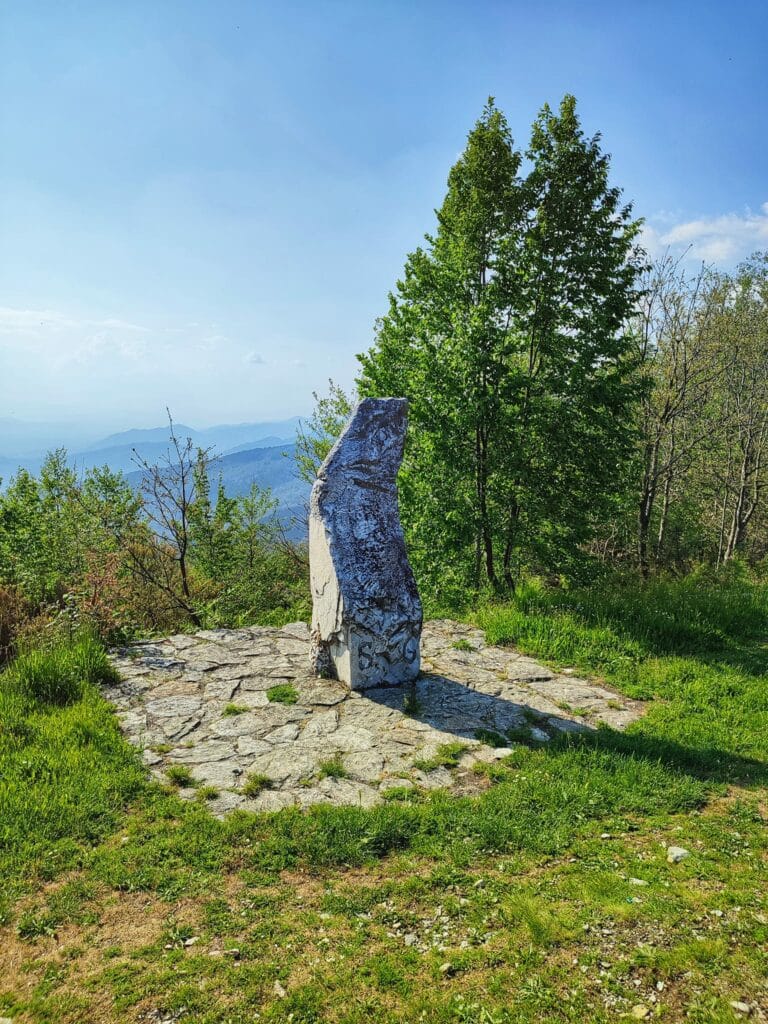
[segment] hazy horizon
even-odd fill
[[[57,448],[66,448],[72,457],[106,446],[104,442],[114,439],[115,445],[135,444],[140,440],[130,435],[159,433],[163,441],[168,427],[167,419],[145,424],[135,424],[113,429],[80,421],[29,421],[0,416],[0,463],[15,459],[36,461],[46,453]],[[181,437],[188,428],[195,434],[213,433],[224,430],[242,430],[242,436],[255,441],[271,436],[273,427],[280,444],[295,433],[295,423],[303,417],[293,416],[279,420],[243,421],[236,423],[200,423],[174,417],[174,428]],[[213,445],[218,449],[223,447],[217,440]],[[128,434],[129,440],[122,439]]]

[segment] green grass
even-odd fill
[[[278,684],[269,688],[266,693],[267,697],[270,702],[288,705],[295,705],[298,701],[298,694],[294,686],[290,684]]]
[[[508,738],[495,731],[482,728],[475,731],[475,739],[493,748],[504,748],[510,745]]]
[[[405,694],[403,702],[403,711],[405,715],[412,717],[417,717],[423,709],[417,694],[415,685],[411,685],[409,689]]]
[[[165,774],[171,784],[176,787],[183,788],[194,787],[196,782],[190,768],[186,765],[182,764],[173,764],[165,767]]]
[[[460,651],[467,652],[471,652],[476,649],[464,638],[460,638],[451,645],[453,649]]]
[[[116,680],[116,672],[110,663],[102,646],[91,635],[85,634],[69,643],[59,638],[48,648],[25,650],[17,657],[12,667],[4,676],[4,688],[12,691],[23,700],[46,705],[66,706],[77,701],[87,685]]]
[[[703,577],[645,585],[611,582],[584,592],[524,588],[514,603],[482,607],[475,618],[493,642],[511,642],[547,661],[601,677],[619,691],[648,699],[647,713],[626,731],[559,736],[546,745],[524,743],[487,770],[486,789],[475,797],[402,789],[378,807],[289,809],[274,815],[232,814],[223,822],[211,816],[203,800],[186,801],[149,782],[92,682],[84,681],[76,699],[56,704],[25,696],[7,673],[0,685],[0,1014],[39,1022],[134,1019],[153,1011],[185,1024],[251,1020],[348,1023],[428,1021],[438,1024],[610,1023],[643,1004],[654,1019],[697,1024],[735,1024],[734,1000],[762,1008],[768,996],[768,908],[764,880],[768,851],[768,587],[738,574],[720,581]],[[456,767],[464,747],[453,743],[436,754],[433,767]],[[679,864],[667,864],[665,846],[682,845],[691,855]],[[2,967],[23,962],[18,978]]]
[[[256,797],[266,789],[270,788],[273,784],[272,780],[265,774],[256,772],[251,772],[247,777],[241,791],[246,797]]]
[[[124,742],[113,712],[98,693],[96,682],[113,677],[103,651],[89,638],[82,638],[65,650],[59,645],[49,651],[24,653],[0,678],[0,879],[11,892],[15,881],[24,876],[55,877],[60,871],[77,863],[83,849],[107,837],[122,818],[127,805],[145,788],[145,774],[137,753]]]
[[[431,758],[414,761],[414,767],[425,772],[429,772],[441,767],[452,768],[458,765],[461,758],[467,749],[466,744],[457,741],[447,743],[440,746]]]
[[[224,708],[222,712],[222,716],[227,717],[237,716],[241,714],[245,713],[250,709],[246,706],[242,705],[238,705],[234,703],[228,703]]]
[[[768,754],[768,690],[764,684],[768,668],[768,587],[736,575],[717,582],[702,574],[679,581],[655,581],[645,586],[614,583],[585,592],[550,592],[538,587],[527,586],[514,603],[480,608],[475,620],[486,630],[489,643],[513,643],[525,652],[601,677],[629,696],[654,702],[648,714],[623,734],[600,734],[596,743],[649,758],[659,758],[670,770],[681,769],[712,781],[766,782]]]
[[[333,756],[320,762],[317,771],[317,776],[319,779],[330,778],[345,778],[348,774],[343,762],[343,755],[339,752],[335,752]]]

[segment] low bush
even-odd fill
[[[297,703],[298,699],[298,694],[295,688],[292,684],[278,684],[267,689],[267,697],[270,702],[275,703],[280,703],[286,705],[293,705]]]
[[[11,659],[13,652],[17,635],[21,626],[29,616],[30,610],[27,602],[20,590],[12,586],[0,586],[0,666]]]
[[[5,687],[34,702],[62,706],[76,702],[82,696],[84,685],[110,681],[116,678],[116,673],[100,643],[90,635],[83,634],[70,643],[56,637],[50,646],[22,651],[4,676],[3,683]]]

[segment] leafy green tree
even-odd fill
[[[757,520],[763,508],[768,487],[768,254],[762,253],[741,264],[734,276],[725,278],[726,300],[715,326],[724,378],[718,417],[725,426],[723,459],[712,461],[711,469],[720,470],[722,502],[717,562],[729,562],[744,550],[749,530]]]
[[[211,499],[211,488],[209,474],[209,460],[205,452],[199,450],[194,473],[194,499],[189,510],[191,560],[196,569],[215,580],[228,572],[233,560],[233,549],[235,542],[232,520],[236,507],[236,499],[227,496],[221,478],[218,482],[215,503]]]
[[[190,509],[190,563],[197,577],[202,594],[209,593],[205,606],[205,618],[215,624],[249,624],[301,602],[306,588],[306,560],[288,543],[283,541],[279,524],[275,516],[277,504],[269,491],[253,484],[247,494],[234,497],[227,496],[220,481],[214,505],[211,501],[206,465],[201,462],[195,487],[195,500]]]
[[[58,450],[47,455],[37,479],[23,469],[12,479],[6,492],[0,496],[0,581],[17,585],[34,606],[60,601],[70,586],[85,572],[90,558],[97,553],[115,552],[117,546],[116,535],[132,528],[137,522],[141,503],[122,476],[105,467],[88,470],[81,480],[68,464],[66,451]]]
[[[410,430],[401,482],[401,510],[411,553],[422,586],[436,595],[481,587],[513,589],[521,572],[528,567],[560,572],[570,567],[612,494],[619,470],[632,445],[630,408],[638,393],[625,325],[635,300],[640,257],[632,244],[640,227],[608,181],[608,158],[600,152],[599,138],[584,138],[571,96],[564,99],[557,115],[545,107],[533,127],[527,177],[520,178],[521,156],[514,145],[506,119],[490,100],[468,138],[466,149],[449,174],[447,195],[437,215],[437,233],[407,258],[404,276],[390,296],[389,312],[379,321],[374,347],[363,356],[359,387],[361,395],[405,395],[410,401]]]
[[[329,380],[329,390],[327,395],[321,397],[314,391],[315,409],[308,422],[300,424],[296,439],[295,457],[299,476],[310,484],[314,482],[318,470],[349,418],[356,401],[354,393],[348,395],[340,386]]]
[[[55,577],[50,564],[46,565],[47,558],[44,543],[44,528],[42,510],[42,497],[39,483],[28,471],[21,469],[11,480],[7,489],[0,497],[0,574],[4,583],[16,585],[23,591],[26,597],[37,603],[50,594],[52,581]]]
[[[270,492],[253,484],[249,492],[233,500],[229,512],[229,532],[231,539],[231,558],[217,578],[222,590],[217,603],[220,617],[224,621],[242,624],[257,622],[295,606],[306,597],[306,561],[291,544],[283,540],[279,522],[276,517],[277,504]]]
[[[359,388],[362,395],[407,395],[411,429],[401,482],[401,513],[421,585],[442,593],[480,585],[483,565],[487,579],[496,584],[494,536],[499,526],[494,482],[502,475],[508,454],[507,369],[510,347],[507,315],[516,283],[507,266],[514,239],[521,239],[522,201],[518,171],[521,161],[503,114],[490,101],[468,139],[466,150],[449,174],[447,195],[437,215],[437,233],[407,258],[404,276],[390,296],[389,313],[379,321],[375,346],[363,357]]]

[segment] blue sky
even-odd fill
[[[0,416],[78,422],[106,430],[160,423],[168,404],[178,420],[198,425],[306,414],[329,376],[348,386],[355,375],[355,353],[367,348],[406,255],[433,226],[433,209],[442,199],[447,173],[489,94],[495,95],[523,149],[537,109],[574,92],[586,130],[599,131],[612,158],[613,179],[647,222],[647,244],[728,266],[758,248],[768,249],[768,134],[766,122],[768,7],[764,2],[588,2],[557,3],[347,2],[281,3],[177,0],[85,2],[10,0],[0,15]]]

